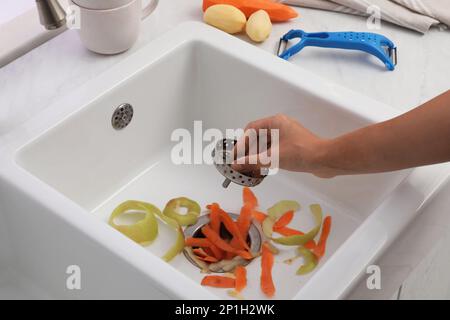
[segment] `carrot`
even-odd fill
[[[210,276],[205,276],[202,280],[201,285],[204,286],[209,286],[219,288],[234,288],[235,286],[235,279],[227,277],[214,275],[208,275]]]
[[[322,231],[319,240],[316,246],[312,250],[315,256],[319,259],[323,257],[325,253],[326,247],[326,243],[331,230],[332,219],[331,216],[326,216],[323,222],[322,229]]]
[[[207,255],[211,256],[215,256],[213,251],[212,251],[210,247],[204,247],[202,248]]]
[[[237,255],[231,252],[225,252],[225,256],[224,259],[229,260],[233,259],[233,258]]]
[[[218,262],[218,259],[212,256],[197,256],[197,258],[201,260],[209,263],[213,263]]]
[[[300,235],[304,235],[305,234],[301,231],[289,228],[290,227],[282,227],[280,228],[273,229],[273,230],[278,233],[284,236]],[[309,249],[312,249],[316,247],[316,244],[314,240],[312,240],[308,242],[303,246]]]
[[[274,257],[268,245],[264,243],[262,248],[261,269],[261,279],[260,277],[261,285],[261,289],[266,296],[271,297],[275,294],[275,288],[272,277],[272,269],[274,262]]]
[[[218,234],[207,225],[205,225],[202,229],[203,234],[213,243],[219,248],[223,250],[224,251],[231,252],[240,256],[248,260],[252,259],[253,257],[248,251],[242,250],[237,249],[231,246],[231,245],[221,238],[219,234]]]
[[[253,210],[248,205],[244,205],[241,209],[240,214],[237,220],[237,225],[243,239],[246,240],[248,236],[248,232],[252,221],[252,212]]]
[[[305,234],[301,231],[297,230],[284,226],[283,227],[273,228],[274,231],[284,236],[300,235],[304,235]]]
[[[236,267],[234,272],[235,276],[235,290],[238,292],[240,292],[246,287],[247,283],[247,274],[246,269],[245,267],[240,265]]]
[[[244,187],[243,190],[243,201],[244,205],[249,205],[253,208],[256,208],[258,205],[258,201],[256,197],[249,187]]]
[[[255,211],[252,211],[252,215],[253,219],[254,219],[261,223],[262,225],[262,223],[267,217],[268,216],[264,213],[257,211],[253,210]]]
[[[218,259],[211,255],[208,255],[203,249],[199,248],[194,248],[196,249],[193,249],[194,254],[201,260],[208,262],[213,262],[211,263],[218,262]]]
[[[235,246],[237,243],[237,249],[244,249],[249,250],[249,247],[246,241],[243,237],[239,229],[237,224],[233,220],[225,211],[219,208],[218,210],[219,214],[220,221],[224,224],[226,228],[230,233],[232,235],[233,239],[236,238],[234,242]],[[215,231],[218,235],[219,233]]]
[[[212,252],[214,257],[219,260],[222,260],[224,256],[224,252],[214,244],[213,244],[208,248],[210,248]]]
[[[290,7],[282,4],[271,1],[265,0],[203,0],[203,11],[213,5],[222,4],[226,4],[231,5],[241,10],[245,14],[248,19],[251,14],[257,11],[262,9],[268,13],[272,22],[282,22],[297,17],[298,13]]]
[[[185,239],[185,245],[191,247],[209,247],[213,244],[208,239],[204,238],[198,238],[190,237]]]
[[[206,238],[197,238],[191,237],[185,239],[185,245],[191,247],[200,247],[205,248],[205,247],[209,248],[213,252],[213,256],[217,259],[220,260],[223,258],[223,254],[221,250],[212,242]]]
[[[192,250],[194,253],[195,254],[198,256],[200,256],[204,257],[208,255],[202,248],[196,248]]]
[[[209,220],[210,218],[210,223],[211,227],[215,232],[220,233],[220,226],[221,224],[219,216],[219,205],[216,203],[214,203],[206,207],[209,209],[210,209]]]
[[[273,229],[281,228],[286,226],[292,221],[294,213],[295,212],[291,210],[283,214],[275,223],[273,227]]]

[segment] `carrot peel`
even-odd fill
[[[317,244],[312,250],[315,256],[319,259],[323,257],[325,253],[326,247],[326,243],[331,230],[332,219],[331,216],[326,216],[324,219],[322,227],[322,231],[319,240]]]
[[[235,290],[238,292],[240,292],[246,287],[247,283],[247,275],[246,268],[243,266],[237,266],[234,273],[235,275]]]
[[[262,248],[261,267],[261,289],[266,296],[271,297],[275,294],[275,288],[272,277],[272,269],[274,262],[274,257],[268,245],[264,243]]]
[[[237,249],[233,247],[219,236],[219,234],[218,234],[207,225],[202,228],[202,230],[203,234],[213,243],[219,248],[224,251],[231,252],[236,254],[248,260],[252,259],[254,257],[248,251],[242,250]]]
[[[235,279],[228,277],[213,275],[208,275],[210,276],[205,276],[202,280],[201,285],[204,286],[209,286],[219,288],[234,288],[235,286]]]
[[[263,222],[267,217],[267,215],[265,213],[253,210],[252,213],[253,220],[254,219],[258,221],[258,222],[262,224]]]
[[[249,250],[249,247],[242,235],[237,224],[233,220],[225,211],[219,208],[219,215],[220,221],[224,224],[226,228],[236,240],[235,240],[239,245],[240,247],[244,249]],[[219,234],[218,232],[214,230],[217,234]]]
[[[292,210],[290,210],[282,215],[275,223],[273,227],[275,229],[273,230],[287,226],[292,220],[294,215],[294,211]]]
[[[244,205],[248,205],[253,208],[256,208],[258,205],[258,201],[256,197],[249,187],[244,187],[243,190],[243,201]]]

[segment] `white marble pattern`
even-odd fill
[[[82,47],[75,31],[68,31],[41,46],[10,64],[0,69],[0,134],[4,134],[21,123],[37,114],[52,102],[94,77],[167,30],[183,21],[201,19],[200,1],[171,0],[162,2],[156,12],[143,23],[143,32],[137,45],[129,52],[122,55],[106,57],[91,53]],[[396,42],[399,48],[399,64],[395,72],[388,72],[377,60],[362,53],[314,48],[307,48],[300,54],[292,59],[292,69],[298,65],[328,79],[380,101],[391,105],[401,111],[406,111],[449,89],[450,85],[450,32],[434,29],[424,36],[392,25],[384,24],[381,32]],[[396,290],[423,258],[431,254],[430,248],[450,231],[450,200],[450,186],[435,200],[379,261],[389,285],[381,292],[367,292],[363,285],[357,288],[351,297],[356,298],[383,298],[388,299],[396,296]],[[299,8],[301,18],[290,23],[275,24],[271,38],[266,42],[258,46],[272,54],[281,35],[292,28],[301,28],[307,31],[367,31],[365,18]],[[419,273],[405,284],[403,297],[420,297],[420,292],[416,294],[408,293],[421,278]],[[446,264],[447,260],[431,259],[437,263]],[[439,294],[444,294],[444,289],[438,288]],[[240,35],[243,40],[248,41],[246,36]],[[445,244],[450,244],[450,236]]]

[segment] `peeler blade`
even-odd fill
[[[386,54],[390,59],[391,60],[393,65],[396,66],[398,61],[397,51],[397,47],[391,47],[385,46],[384,49]]]
[[[280,38],[277,51],[277,56],[281,56],[281,54],[285,51],[287,47],[288,41],[283,38]]]

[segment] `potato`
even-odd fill
[[[252,14],[247,21],[246,30],[247,35],[255,42],[262,42],[266,40],[270,36],[272,29],[272,24],[269,16],[267,12],[263,10],[259,10]]]
[[[230,5],[224,5],[220,4],[218,5],[214,5],[210,7],[205,11],[204,16],[204,21],[208,24],[213,26],[228,33],[233,34],[241,32],[244,28],[246,23],[246,17],[244,13],[235,7]]]

